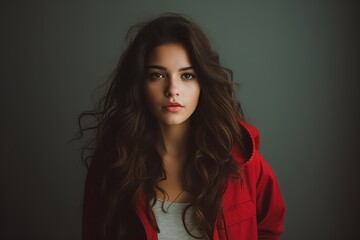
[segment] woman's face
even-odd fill
[[[185,123],[196,109],[198,102],[201,89],[195,72],[189,59],[187,51],[181,44],[169,43],[154,48],[150,54],[147,63],[147,73],[144,86],[144,90],[148,108],[160,124],[169,125],[179,125]]]

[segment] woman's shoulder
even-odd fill
[[[234,144],[233,148],[232,155],[236,162],[239,163],[240,167],[244,169],[250,177],[254,179],[258,183],[257,179],[261,178],[265,179],[270,178],[274,178],[275,176],[272,168],[259,151],[260,147],[260,133],[257,127],[242,120],[240,120],[239,123],[243,130],[243,134],[244,148],[242,149],[238,144]]]

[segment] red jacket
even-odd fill
[[[235,144],[232,151],[232,156],[240,165],[245,170],[242,174],[242,182],[238,179],[230,179],[223,197],[223,201],[224,221],[219,221],[214,230],[214,240],[240,240],[244,239],[248,240],[263,239],[278,239],[283,230],[283,226],[285,214],[285,205],[280,190],[279,185],[271,168],[259,152],[260,138],[258,130],[253,126],[242,121],[240,124],[245,130],[245,137],[248,141],[248,152],[245,156]],[[84,200],[83,225],[83,240],[95,240],[97,231],[96,223],[91,218],[92,214],[91,193],[87,177]],[[141,199],[136,210],[140,224],[134,228],[141,230],[145,229],[146,239],[151,240],[157,240],[157,233],[150,223],[146,216],[144,208],[146,199]],[[251,157],[245,157],[246,155]]]

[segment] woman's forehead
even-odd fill
[[[150,52],[147,63],[148,67],[151,66],[158,66],[166,69],[160,69],[162,70],[178,70],[191,67],[191,63],[189,55],[187,49],[183,45],[171,43],[172,44],[164,44],[156,47]]]

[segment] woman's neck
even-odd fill
[[[189,202],[191,199],[191,194],[185,191],[184,192],[183,177],[184,167],[188,156],[189,148],[189,126],[186,122],[182,124],[174,126],[160,126],[159,136],[157,140],[157,149],[162,158],[163,164],[164,169],[166,174],[166,179],[159,182],[157,185],[166,191],[168,198],[164,197],[162,193],[157,190],[157,198],[172,202],[174,201],[179,202]]]
[[[189,134],[189,126],[188,121],[184,123],[179,125],[172,126],[166,125],[159,125],[159,133],[157,141],[157,149],[160,155],[166,158],[166,156],[175,157],[182,157],[186,156],[188,152]]]

